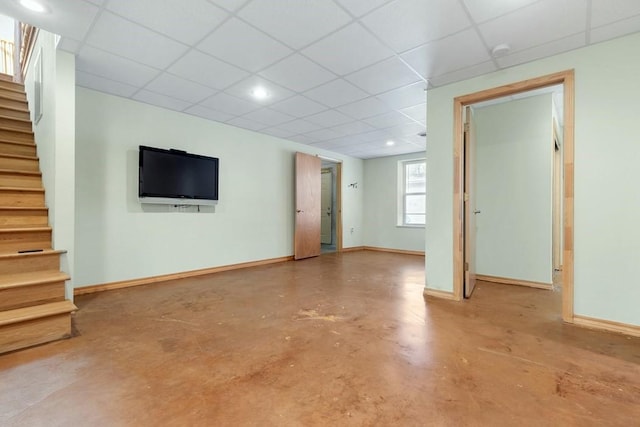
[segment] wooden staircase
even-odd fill
[[[52,230],[48,223],[48,211],[45,205],[45,196],[24,86],[10,81],[5,75],[0,75],[0,354],[64,338],[71,337],[71,313],[77,309],[71,301],[65,299],[65,282],[70,277],[60,270],[60,256],[64,251],[52,250]]]

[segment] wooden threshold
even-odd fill
[[[420,256],[425,256],[425,252],[423,251],[402,250],[398,249],[380,247],[364,246],[362,250],[393,253]]]
[[[553,288],[553,284],[549,283],[536,282],[516,279],[484,275],[476,275],[476,280],[502,284],[521,286],[536,288],[541,289],[550,290]]]
[[[640,326],[618,322],[578,315],[574,315],[574,324],[578,326],[603,331],[619,333],[636,337],[640,337]]]
[[[112,290],[120,289],[163,282],[205,275],[228,271],[236,270],[254,267],[271,264],[293,261],[293,256],[282,257],[262,260],[202,269],[143,278],[108,283],[82,287],[74,289],[74,295],[77,296]]]

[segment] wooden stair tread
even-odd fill
[[[40,176],[42,175],[40,171],[30,171],[11,169],[0,169],[0,174],[12,174],[23,175]]]
[[[0,233],[21,232],[46,231],[51,231],[51,227],[49,226],[43,227],[45,226],[42,227],[24,227],[0,228]]]
[[[3,108],[16,111],[31,113],[30,112],[28,108],[17,107],[13,106],[2,106],[2,108]]]
[[[19,145],[23,146],[27,146],[31,147],[36,146],[35,142],[34,142],[12,141],[3,139],[4,138],[0,138],[0,143],[9,144]]]
[[[2,89],[9,91],[14,92],[21,94],[25,94],[24,86],[18,83],[14,82],[9,82],[12,83],[16,86],[12,87],[13,85],[6,86],[2,86]],[[19,87],[14,87],[17,86]]]
[[[46,317],[74,312],[78,309],[70,300],[56,302],[50,303],[0,312],[0,326],[3,326],[18,323]]]
[[[13,154],[8,154],[0,153],[0,157],[5,158],[9,158],[25,160],[32,160],[37,161],[40,159],[36,156],[29,156]]]
[[[0,113],[0,119],[5,119],[7,120],[31,124],[31,120],[29,119],[19,118],[5,115],[5,114]]]
[[[13,258],[15,259],[19,258],[32,257],[44,256],[48,255],[57,254],[62,255],[68,252],[65,250],[46,249],[44,250],[36,252],[17,253],[19,252],[7,253],[0,253],[0,259],[9,259]]]
[[[30,192],[45,192],[44,188],[37,188],[17,187],[0,187],[0,191],[9,191]]]
[[[69,280],[70,278],[67,274],[59,271],[49,270],[41,271],[9,274],[0,275],[0,291],[6,289],[26,286],[47,283],[63,281]]]
[[[0,211],[19,211],[23,210],[34,211],[45,211],[49,209],[46,207],[36,207],[8,206],[0,206]]]

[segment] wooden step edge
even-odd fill
[[[34,252],[29,252],[21,253],[17,252],[7,253],[0,253],[0,260],[7,259],[13,259],[29,257],[37,257],[41,256],[54,255],[58,254],[59,255],[66,254],[67,252],[66,250],[44,249],[45,250]]]
[[[35,142],[30,142],[14,141],[6,140],[1,137],[0,138],[0,143],[17,145],[24,146],[34,147],[36,146]]]
[[[0,157],[3,158],[9,158],[23,160],[30,160],[39,161],[39,158],[36,156],[28,156],[12,154],[6,154],[0,153]]]
[[[27,273],[21,274],[19,273],[0,276],[0,291],[10,289],[33,286],[70,280],[70,276],[60,271],[47,271],[46,270],[35,273]]]
[[[9,110],[26,113],[30,113],[29,109],[27,108],[23,108],[12,106],[1,106],[0,104],[0,108],[3,108]]]
[[[35,207],[15,206],[0,206],[0,211],[35,211],[48,211],[48,207]]]
[[[31,120],[29,119],[19,118],[5,115],[0,112],[0,119],[8,120],[10,121],[14,121],[22,123],[27,123],[31,124]]]
[[[33,176],[40,176],[43,174],[39,171],[27,171],[23,170],[7,169],[0,169],[0,174],[24,175]]]
[[[0,228],[0,234],[4,233],[19,232],[27,232],[46,231],[50,231],[53,229],[49,226],[44,226],[40,227],[24,227],[4,228]]]
[[[43,188],[38,188],[18,187],[0,187],[0,192],[3,191],[27,192],[35,192],[44,193],[45,189]]]
[[[24,89],[24,85],[14,82],[7,82],[17,86],[19,87],[0,87],[2,89],[21,94],[25,94],[26,96],[26,93]]]
[[[0,326],[9,325],[57,315],[71,313],[79,309],[69,300],[64,301],[61,301],[5,311],[0,312]]]
[[[28,135],[33,136],[34,134],[35,133],[31,130],[17,129],[12,128],[10,129],[4,129],[1,127],[0,126],[0,130],[3,130],[16,133]]]

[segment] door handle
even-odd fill
[[[303,210],[299,209],[295,211],[298,213],[303,213]]]
[[[479,210],[474,210],[473,213],[475,214],[479,214],[482,212]]]

